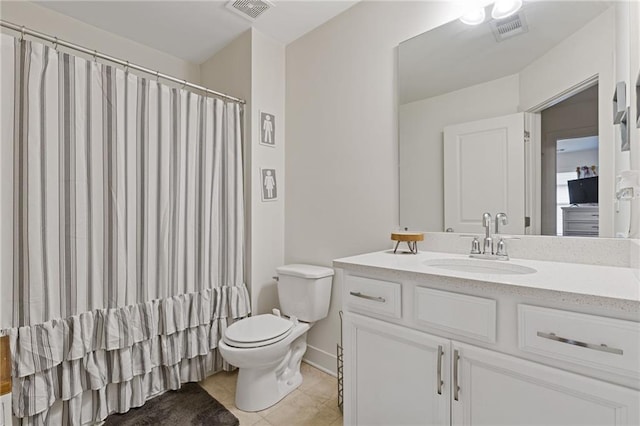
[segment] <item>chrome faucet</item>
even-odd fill
[[[478,241],[478,237],[474,237],[470,257],[475,258],[497,260],[507,260],[509,259],[506,248],[506,244],[503,238],[500,238],[494,252],[494,237],[499,234],[499,228],[500,224],[504,225],[508,224],[508,219],[506,213],[498,213],[495,218],[495,232],[494,236],[491,235],[492,217],[490,213],[484,212],[482,219],[482,224],[485,229],[485,235],[481,251],[480,248],[480,242]]]
[[[491,236],[491,214],[486,211],[483,215],[482,223],[485,228],[485,236],[483,244],[483,254],[493,254],[493,240]]]
[[[495,235],[497,235],[501,232],[499,232],[499,228],[500,224],[505,225],[509,224],[508,223],[508,218],[506,214],[501,212],[496,215],[495,220]]]
[[[508,260],[508,255],[505,240],[501,237],[498,242],[497,247],[496,245],[495,255],[501,257],[506,257]],[[504,225],[508,225],[508,218],[506,214],[501,212],[496,215],[495,220],[495,235],[499,235],[499,228],[500,224]]]

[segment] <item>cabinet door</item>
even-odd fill
[[[344,419],[345,425],[447,425],[450,421],[450,410],[449,355],[450,341],[406,328],[354,314],[346,313],[344,317],[344,335],[345,377],[344,388],[345,394]]]
[[[640,425],[640,392],[510,356],[453,342],[452,347],[452,387],[459,386],[456,399],[455,389],[452,390],[452,425],[566,425]]]

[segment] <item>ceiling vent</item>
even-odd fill
[[[496,41],[500,42],[509,38],[528,32],[528,27],[524,15],[518,13],[501,20],[494,20],[490,22],[491,27]]]
[[[241,16],[253,22],[266,11],[274,6],[272,3],[266,0],[231,0],[226,5],[227,8]]]

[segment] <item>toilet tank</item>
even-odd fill
[[[278,279],[277,288],[281,312],[288,316],[294,316],[305,322],[314,322],[327,317],[330,302],[332,281],[334,273],[332,268],[301,264],[283,265],[277,268]]]

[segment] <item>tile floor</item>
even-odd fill
[[[303,362],[300,369],[303,376],[303,383],[295,390],[277,404],[263,411],[251,413],[240,411],[234,406],[234,400],[237,371],[232,373],[220,372],[199,383],[206,391],[222,404],[238,418],[241,426],[342,426],[343,422],[342,414],[337,405],[337,379]]]

